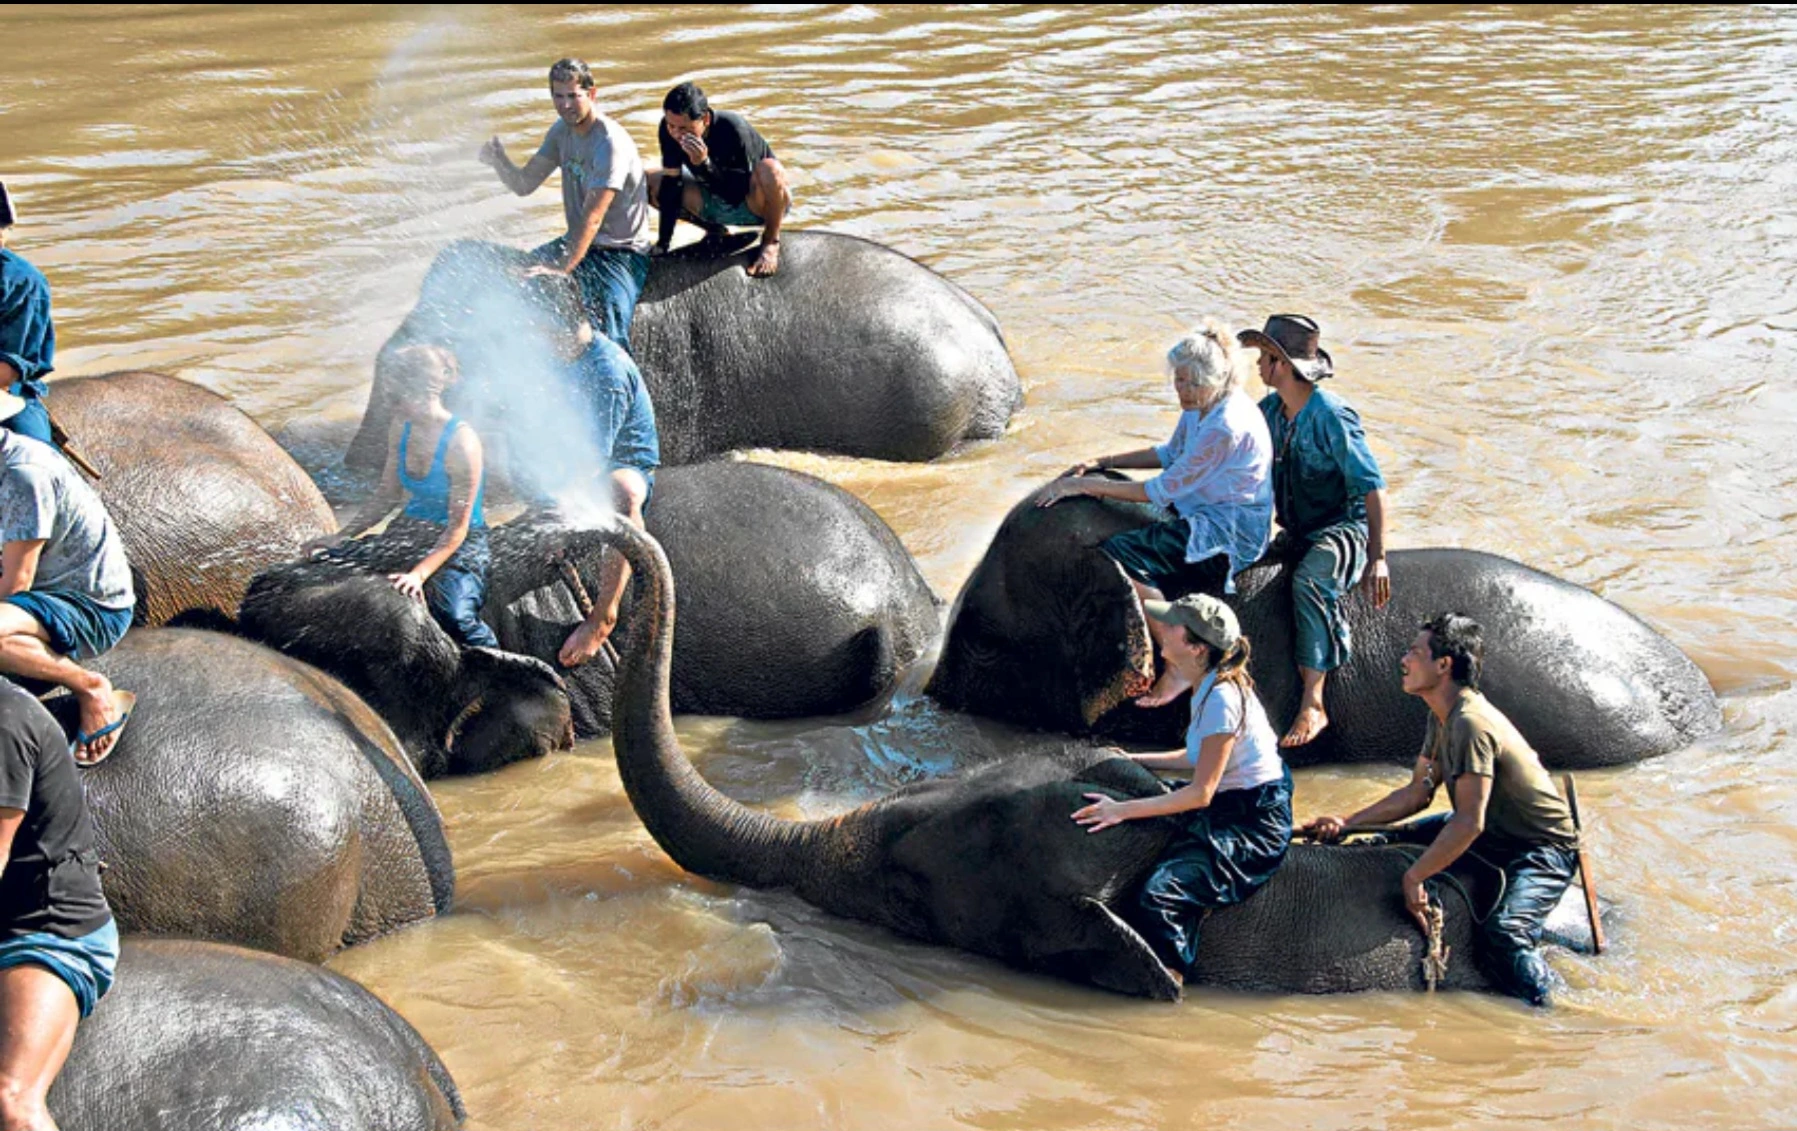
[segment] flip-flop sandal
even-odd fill
[[[114,703],[120,713],[115,721],[100,728],[91,734],[78,730],[70,746],[70,753],[78,765],[84,768],[90,768],[101,763],[118,747],[119,741],[116,737],[103,753],[85,760],[77,753],[95,741],[109,735],[116,735],[123,729],[136,705],[137,697],[133,692],[114,690]]]

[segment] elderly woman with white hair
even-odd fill
[[[1233,592],[1233,575],[1261,558],[1272,534],[1273,498],[1270,477],[1273,444],[1263,415],[1241,389],[1241,370],[1231,335],[1211,323],[1181,338],[1169,351],[1165,361],[1183,412],[1170,440],[1164,445],[1106,455],[1078,464],[1043,491],[1037,503],[1045,507],[1075,495],[1152,503],[1170,513],[1158,522],[1108,538],[1099,548],[1129,576],[1142,600],[1176,600],[1196,591],[1217,595]],[[1189,678],[1167,663],[1153,688],[1135,701],[1142,707],[1163,706],[1191,687]],[[1090,475],[1092,471],[1157,470],[1161,473],[1143,481]],[[1147,622],[1164,654],[1166,626],[1151,618]]]

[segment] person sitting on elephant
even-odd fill
[[[55,1127],[45,1106],[47,1094],[69,1053],[77,1026],[112,985],[120,945],[118,931],[101,887],[95,827],[62,731],[42,705],[18,687],[0,685],[0,1127],[36,1130]]]
[[[1172,816],[1184,822],[1141,889],[1133,922],[1171,971],[1188,977],[1197,959],[1201,922],[1210,911],[1242,902],[1267,882],[1284,861],[1292,833],[1292,780],[1248,671],[1251,649],[1232,610],[1214,595],[1192,594],[1173,602],[1145,601],[1147,616],[1171,629],[1163,641],[1165,659],[1182,670],[1195,687],[1185,750],[1128,756],[1151,770],[1192,770],[1190,782],[1159,797],[1119,800],[1100,793],[1085,794],[1091,803],[1073,813],[1073,819],[1094,834],[1126,820]]]
[[[553,279],[534,280],[536,332],[545,337],[559,367],[559,389],[539,390],[539,395],[514,401],[508,435],[514,466],[538,496],[573,514],[594,502],[641,531],[660,459],[660,443],[653,405],[641,372],[630,356],[609,340],[593,333],[572,290]],[[564,642],[557,659],[565,667],[577,667],[597,655],[615,627],[630,573],[619,554],[607,554],[593,597],[594,608]]]
[[[1287,547],[1300,556],[1292,584],[1302,696],[1299,711],[1280,743],[1286,747],[1304,746],[1330,725],[1323,698],[1327,675],[1349,660],[1352,636],[1340,604],[1357,581],[1380,609],[1390,598],[1390,577],[1385,555],[1386,508],[1383,476],[1366,442],[1358,414],[1347,402],[1316,387],[1333,374],[1332,359],[1320,346],[1320,329],[1309,317],[1285,314],[1270,317],[1261,331],[1241,330],[1237,339],[1259,351],[1259,376],[1272,392],[1260,402],[1274,449],[1272,476],[1275,513]]]
[[[648,172],[648,188],[661,215],[656,252],[668,252],[676,222],[683,217],[707,231],[706,242],[718,243],[731,226],[764,228],[758,254],[745,270],[752,277],[772,276],[778,270],[781,223],[793,203],[784,168],[762,136],[739,113],[713,110],[702,90],[693,82],[683,82],[666,94],[658,137],[662,168]]]
[[[549,69],[550,91],[558,116],[535,155],[522,167],[514,166],[497,136],[480,149],[479,159],[493,168],[504,185],[520,197],[534,192],[559,166],[567,233],[533,253],[546,262],[531,272],[571,276],[578,283],[587,308],[604,335],[629,352],[631,322],[648,275],[651,241],[644,167],[637,149],[625,129],[595,108],[595,81],[586,62],[564,57]]]
[[[432,547],[409,571],[389,575],[395,589],[428,607],[434,619],[461,645],[498,648],[498,639],[482,618],[491,558],[484,509],[484,451],[474,427],[449,411],[442,398],[460,377],[454,354],[438,346],[413,345],[396,352],[393,373],[397,407],[389,428],[388,456],[377,491],[348,519],[337,534],[306,543],[306,551],[327,551],[363,534],[404,504],[404,512],[387,527],[385,536]]]
[[[51,445],[0,428],[0,614],[0,673],[64,687],[75,697],[80,713],[72,751],[82,765],[95,764],[110,751],[136,700],[130,693],[116,691],[106,676],[78,664],[113,649],[130,628],[136,601],[130,567],[119,535],[99,495]],[[17,410],[21,398],[0,392],[0,417]]]
[[[1173,513],[1157,523],[1109,537],[1098,548],[1121,567],[1143,600],[1177,599],[1195,591],[1221,595],[1234,591],[1233,574],[1260,559],[1270,540],[1273,506],[1269,474],[1272,450],[1266,422],[1240,388],[1240,371],[1233,345],[1222,329],[1210,324],[1185,336],[1169,350],[1165,361],[1183,412],[1170,440],[1164,445],[1103,456],[1076,465],[1041,493],[1038,504],[1046,507],[1075,494],[1153,503]],[[1164,705],[1192,686],[1188,677],[1169,663],[1152,689],[1135,701],[1144,708]],[[1142,482],[1089,475],[1092,470],[1162,469],[1160,475]],[[1163,652],[1170,629],[1151,619],[1152,636]]]
[[[1571,812],[1533,748],[1479,689],[1484,642],[1480,624],[1450,612],[1424,623],[1401,661],[1403,691],[1422,699],[1431,710],[1427,732],[1409,783],[1348,817],[1319,816],[1300,830],[1325,841],[1337,841],[1344,833],[1403,820],[1429,807],[1439,787],[1446,786],[1453,810],[1403,826],[1395,835],[1396,841],[1427,846],[1401,878],[1405,904],[1427,932],[1427,881],[1469,853],[1502,870],[1505,882],[1499,903],[1479,926],[1482,963],[1497,987],[1537,1006],[1548,1004],[1553,976],[1538,951],[1543,925],[1576,874],[1579,836]]]
[[[49,391],[44,379],[53,369],[55,338],[49,285],[39,270],[7,247],[14,218],[10,196],[0,184],[0,388],[23,400],[23,408],[0,421],[0,426],[47,443],[53,443],[51,425],[43,401]]]

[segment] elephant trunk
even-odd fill
[[[625,557],[637,577],[638,595],[630,617],[614,703],[613,744],[621,778],[634,809],[660,847],[686,870],[712,878],[757,887],[795,886],[806,871],[804,865],[829,823],[786,821],[744,806],[708,785],[687,758],[674,731],[670,703],[674,599],[671,571],[662,549],[651,537],[620,521],[605,531],[605,540]]]

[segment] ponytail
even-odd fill
[[[1240,637],[1227,653],[1219,654],[1219,649],[1206,643],[1206,647],[1213,662],[1214,686],[1227,683],[1235,687],[1242,700],[1235,736],[1239,739],[1244,733],[1248,715],[1247,704],[1249,698],[1257,693],[1249,668],[1251,656],[1251,643],[1245,635]]]

